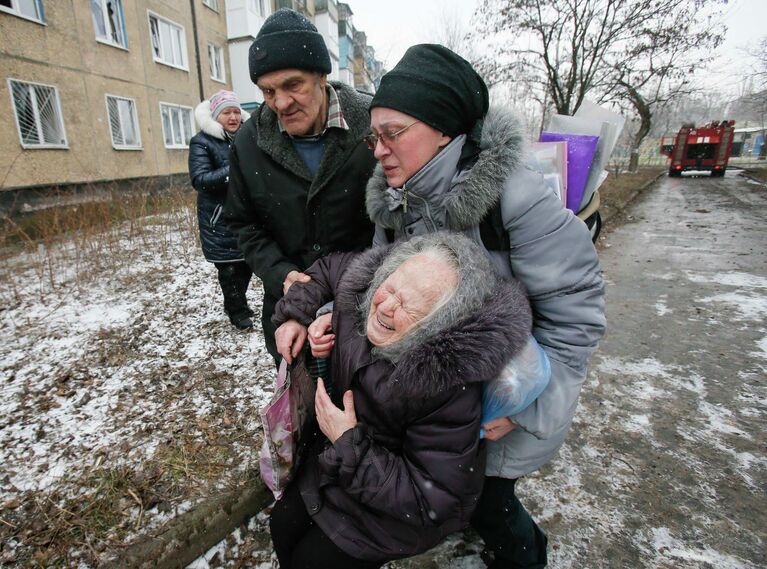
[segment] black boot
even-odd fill
[[[254,324],[252,319],[254,312],[248,307],[246,293],[252,273],[247,264],[243,262],[234,262],[232,263],[215,263],[218,270],[218,278],[224,298],[224,308],[232,324],[239,329],[244,330],[252,329]]]

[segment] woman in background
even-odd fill
[[[224,299],[224,309],[232,324],[239,329],[245,330],[253,327],[253,312],[247,304],[246,293],[252,273],[237,245],[237,237],[224,224],[222,218],[223,205],[226,198],[229,179],[229,158],[230,144],[243,122],[248,120],[249,114],[242,110],[236,94],[230,91],[220,90],[208,100],[202,101],[195,110],[195,118],[201,131],[190,140],[189,168],[192,185],[198,193],[197,206],[201,244],[205,259],[215,265]]]

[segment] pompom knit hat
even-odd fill
[[[489,105],[488,91],[484,81],[477,73],[469,62],[447,48],[436,44],[420,44],[409,48],[397,65],[382,77],[380,85],[370,104],[370,109],[377,107],[391,108],[416,118],[451,137],[470,132],[477,121],[486,115]]]
[[[263,24],[249,50],[249,67],[251,79],[255,84],[261,75],[278,70],[294,68],[329,74],[332,70],[330,57],[324,39],[315,26],[301,14],[291,9],[282,8],[270,15]]]
[[[225,108],[234,107],[241,109],[241,105],[237,96],[234,92],[225,90],[220,90],[213,95],[210,99],[210,107],[212,118],[215,120]]]

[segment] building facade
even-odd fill
[[[0,8],[0,190],[31,186],[91,183],[119,179],[151,177],[187,172],[187,145],[195,130],[193,108],[200,100],[223,88],[231,90],[224,0],[193,0],[187,3],[170,0],[96,0],[84,1],[36,0],[2,0]]]
[[[328,46],[333,70],[329,77],[371,92],[376,87],[369,78],[380,72],[380,64],[372,74],[364,70],[367,64],[376,65],[373,49],[358,42],[365,36],[352,27],[350,6],[329,0],[0,0],[0,191],[28,188],[151,178],[187,173],[188,142],[197,130],[193,115],[194,106],[220,89],[235,90],[247,110],[255,108],[264,100],[248,74],[248,50],[267,17],[282,6],[300,11],[314,22]]]

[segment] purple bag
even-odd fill
[[[281,497],[284,490],[292,478],[298,466],[297,452],[303,430],[315,415],[314,401],[316,385],[306,370],[303,359],[298,359],[289,371],[285,360],[281,362],[275,384],[274,396],[260,412],[264,433],[264,439],[259,456],[259,462],[261,478],[277,500]]]
[[[542,132],[540,136],[540,142],[563,141],[567,142],[567,194],[566,207],[575,213],[578,212],[591,165],[594,157],[599,137],[595,136],[568,134],[562,133]]]

